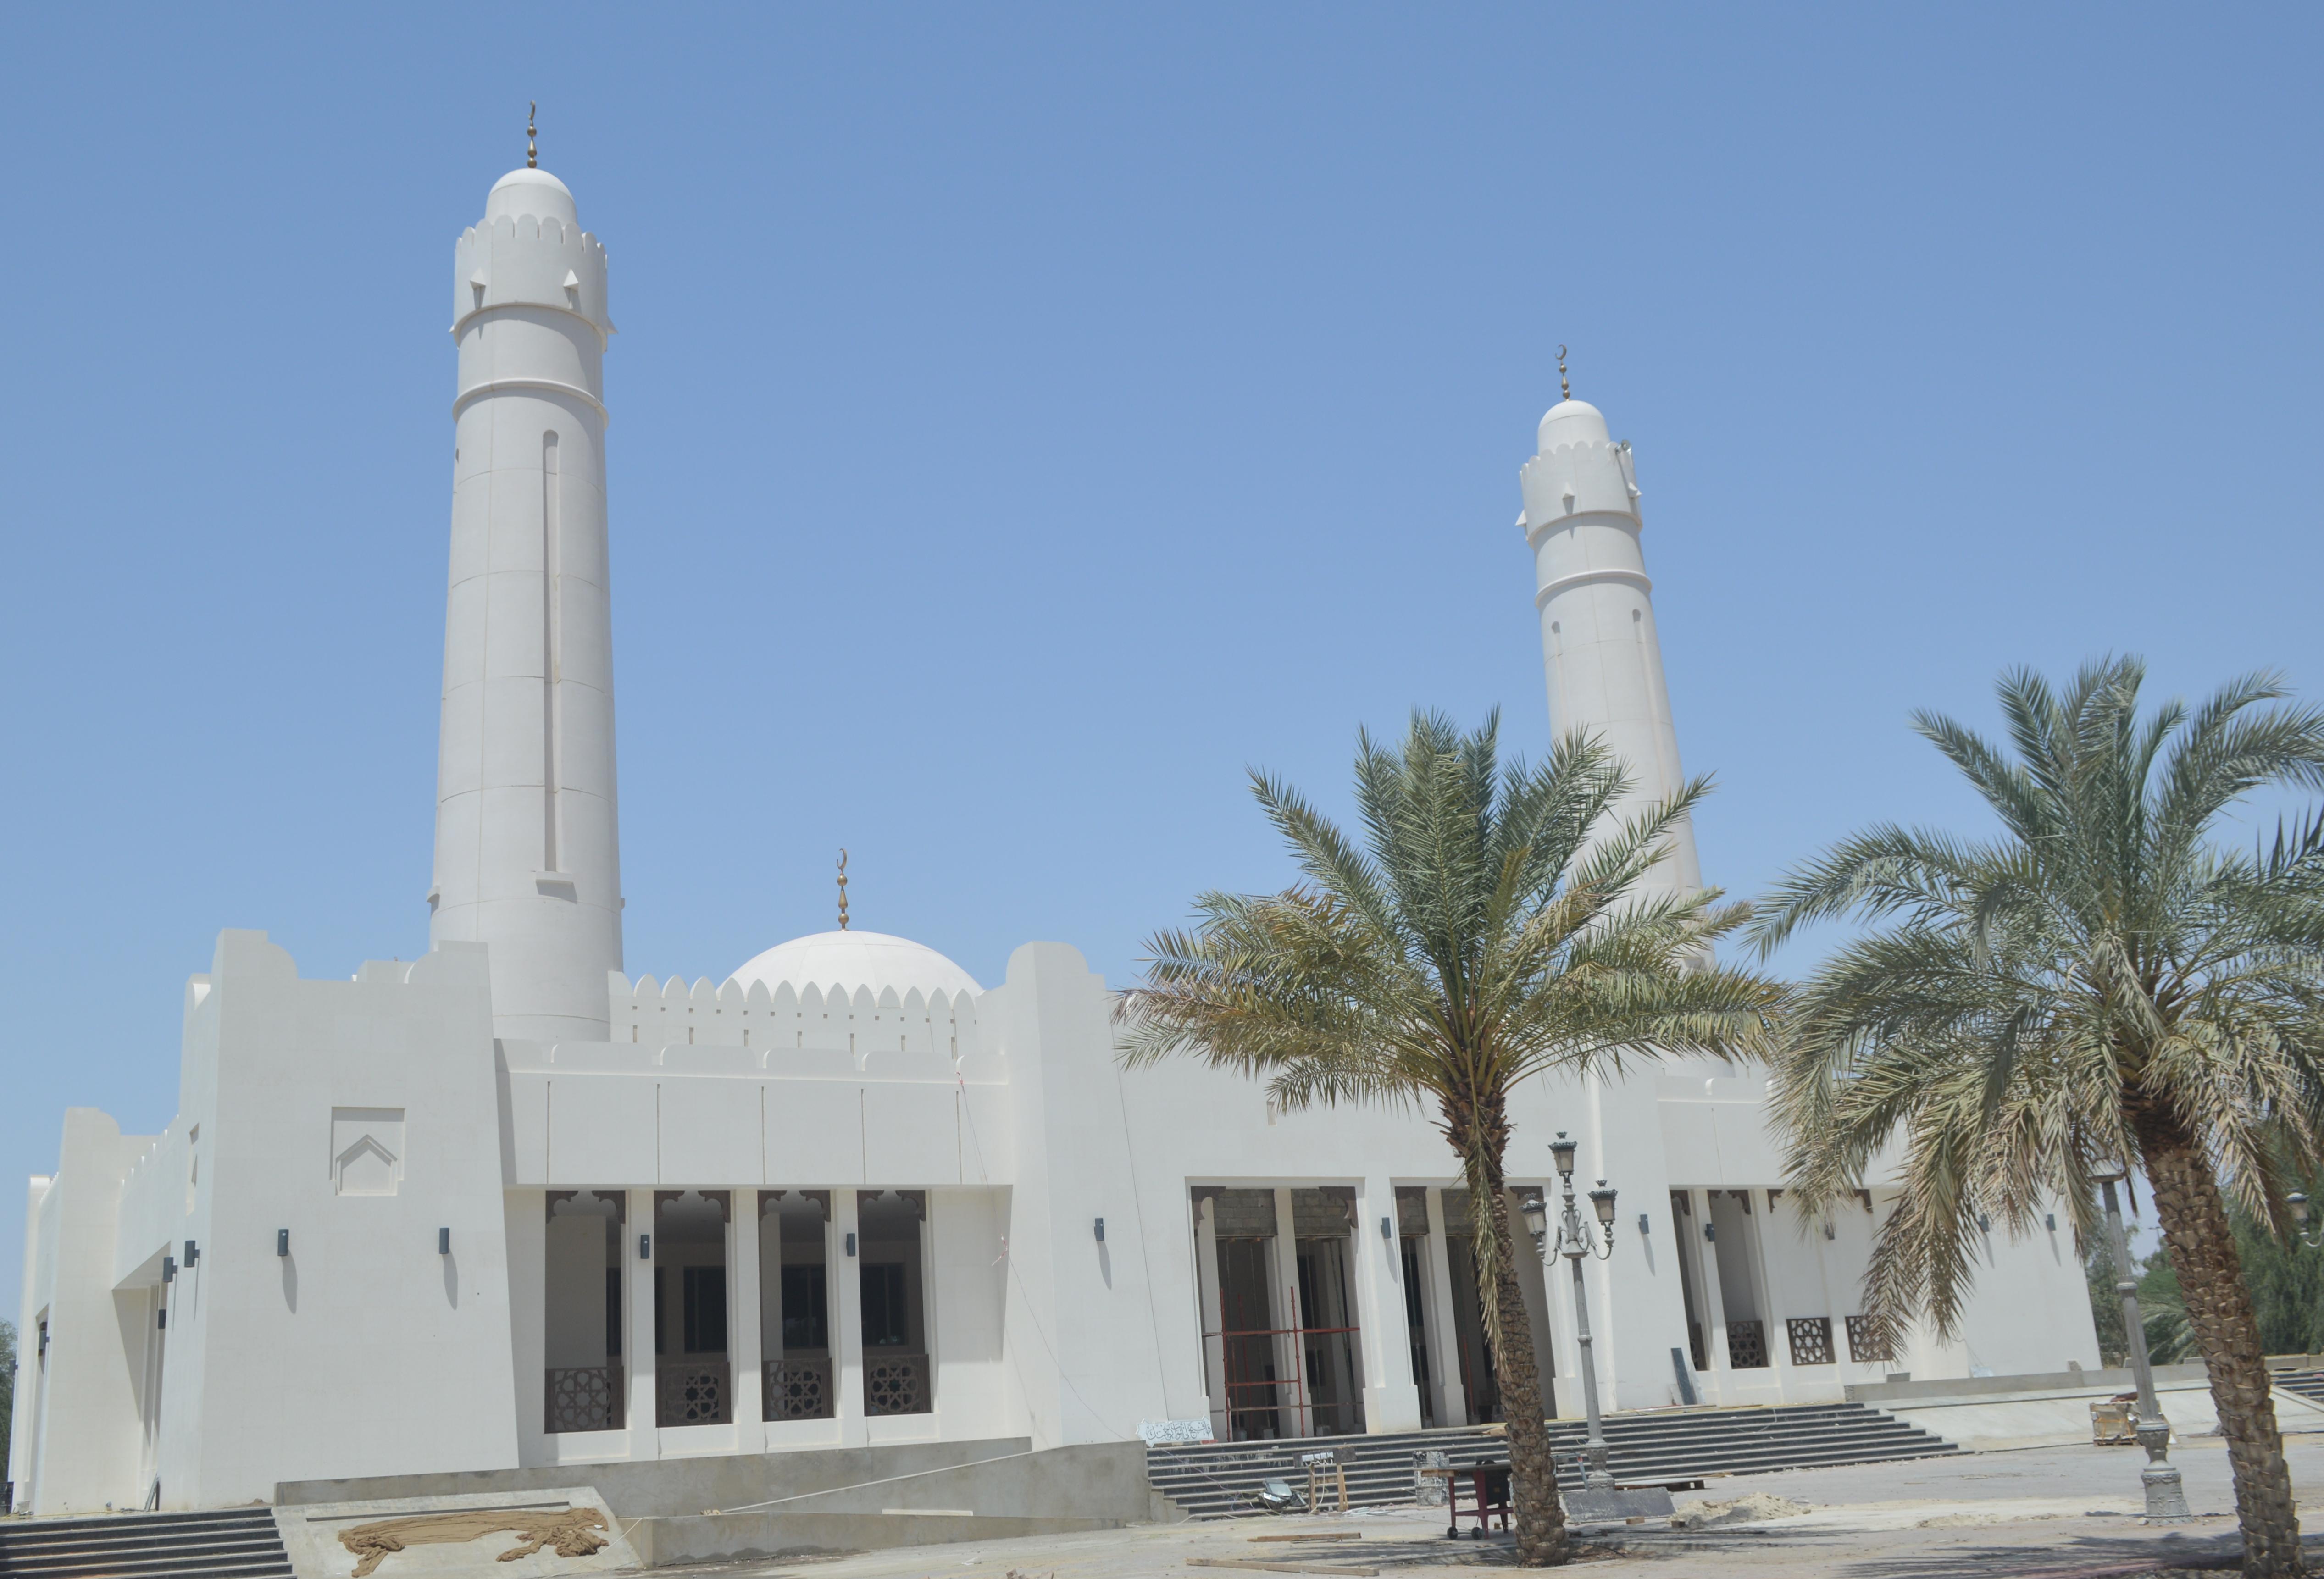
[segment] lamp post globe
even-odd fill
[[[1577,1209],[1573,1176],[1578,1143],[1560,1131],[1550,1147],[1561,1183],[1562,1201],[1554,1252],[1567,1259],[1572,1280],[1576,1338],[1587,1420],[1587,1435],[1584,1451],[1584,1482],[1588,1490],[1610,1491],[1614,1485],[1602,1425],[1582,1266],[1584,1258],[1604,1259],[1611,1252],[1616,1192],[1601,1177],[1589,1195],[1603,1236],[1602,1247],[1594,1242]],[[1536,1235],[1536,1245],[1546,1244],[1546,1223],[1543,1233]]]
[[[1519,1209],[1525,1226],[1539,1253],[1546,1242],[1549,1222],[1548,1209],[1539,1190],[1531,1190],[1521,1199]]]

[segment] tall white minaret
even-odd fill
[[[1559,734],[1582,728],[1598,734],[1629,768],[1637,802],[1665,798],[1683,781],[1640,540],[1643,519],[1629,444],[1612,442],[1602,413],[1566,392],[1538,424],[1538,454],[1519,471],[1525,510],[1518,522],[1536,557],[1539,610],[1552,722]],[[1678,891],[1700,888],[1702,873],[1690,826],[1679,828],[1669,855],[1647,881]]]
[[[607,973],[622,963],[604,469],[602,358],[610,336],[604,250],[580,229],[570,190],[530,160],[492,187],[484,217],[456,244],[453,331],[458,346],[455,476],[430,941],[471,940],[488,944],[496,1035],[534,1040],[604,1039],[609,1032]]]

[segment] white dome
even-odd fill
[[[951,996],[983,991],[960,966],[940,953],[904,937],[868,931],[834,930],[795,938],[761,953],[737,969],[731,978],[744,989],[762,982],[770,993],[786,981],[798,992],[812,984],[827,992],[835,984],[851,992],[862,986],[876,996],[891,987],[900,999],[917,987],[925,996],[940,989]]]
[[[1537,449],[1545,455],[1557,447],[1586,442],[1609,443],[1609,429],[1600,411],[1587,402],[1568,399],[1550,409],[1538,424]]]
[[[556,218],[569,226],[578,226],[575,199],[563,182],[547,171],[535,168],[523,168],[512,171],[496,182],[488,194],[485,221],[525,216],[540,218]]]

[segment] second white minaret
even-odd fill
[[[1635,784],[1634,803],[1667,797],[1683,780],[1641,545],[1642,518],[1631,448],[1612,441],[1599,409],[1569,397],[1550,410],[1539,422],[1537,454],[1520,469],[1525,510],[1519,522],[1536,559],[1537,594],[1552,722],[1560,735],[1580,728],[1597,734],[1627,765]],[[1686,891],[1702,886],[1700,864],[1690,826],[1680,827],[1669,854],[1648,882]]]
[[[622,964],[604,439],[602,361],[610,334],[604,247],[579,226],[571,192],[545,170],[514,170],[492,188],[484,218],[456,242],[453,331],[458,346],[455,476],[430,938],[487,943],[496,1035],[536,1041],[604,1039],[609,1023],[607,974]]]

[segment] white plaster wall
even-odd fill
[[[1139,1131],[1122,1097],[1111,1053],[1111,998],[1078,953],[1063,944],[1028,944],[1012,953],[1005,983],[983,1002],[1010,1067],[1014,1137],[1007,1334],[1024,1385],[1028,1430],[1037,1447],[1130,1438],[1141,1420],[1204,1413],[1207,1408],[1189,1344],[1165,1344],[1161,1335],[1165,1307],[1184,1327],[1196,1307],[1182,1250],[1187,1214],[1176,1203],[1160,1219],[1138,1190]],[[1094,1236],[1100,1216],[1110,1223],[1104,1242]]]
[[[2095,1371],[2100,1362],[2086,1280],[2065,1216],[2050,1212],[2055,1228],[2039,1223],[2029,1235],[2014,1241],[1997,1226],[1982,1237],[1976,1287],[1960,1325],[1960,1340],[1967,1365],[2003,1375],[2060,1372],[2075,1364]]]
[[[128,1299],[115,1298],[111,1274],[121,1183],[152,1138],[122,1135],[115,1120],[95,1109],[74,1108],[66,1113],[58,1169],[38,1203],[34,1278],[28,1287],[20,1352],[32,1356],[18,1382],[30,1384],[30,1407],[18,1414],[28,1438],[17,1498],[36,1514],[52,1515],[143,1505],[146,1487],[141,1482],[142,1387],[148,1353],[150,1307],[142,1292]],[[39,1352],[39,1320],[44,1314],[50,1333],[46,1356]]]
[[[32,1465],[41,1374],[37,1346],[38,1321],[51,1294],[41,1270],[53,1256],[43,1256],[44,1241],[52,1240],[53,1229],[43,1224],[51,1220],[43,1210],[53,1179],[48,1176],[36,1176],[28,1182],[16,1354],[13,1376],[10,1447],[5,1474],[15,1490],[5,1514],[30,1508],[32,1477]]]
[[[1191,1184],[1280,1188],[1343,1183],[1358,1195],[1352,1280],[1369,1426],[1403,1429],[1417,1417],[1397,1256],[1377,1232],[1399,1185],[1458,1187],[1454,1159],[1424,1113],[1363,1107],[1277,1114],[1252,1083],[1183,1061],[1127,1074],[1117,1067],[1105,985],[1062,945],[1019,949],[1007,981],[933,1030],[899,1025],[892,1052],[864,1030],[907,1006],[835,1000],[823,1047],[687,1044],[505,1041],[493,1061],[486,979],[474,954],[439,953],[426,967],[368,966],[357,983],[307,983],[258,935],[227,934],[213,974],[189,995],[184,1109],[165,1136],[124,1146],[119,1221],[138,1225],[98,1253],[95,1285],[143,1298],[164,1247],[200,1240],[203,1261],[175,1285],[161,1466],[169,1503],[261,1494],[273,1478],[736,1450],[758,1424],[662,1430],[651,1425],[652,1356],[630,1344],[631,1427],[624,1432],[549,1439],[540,1431],[545,1334],[545,1187],[627,1189],[632,1243],[654,1187],[833,1189],[835,1244],[853,1224],[855,1188],[928,1189],[927,1311],[938,1407],[931,1417],[863,1418],[853,1262],[831,1261],[840,1417],[769,1427],[751,1437],[770,1448],[1026,1433],[1044,1444],[1127,1437],[1142,1420],[1206,1416]],[[1563,1128],[1581,1141],[1580,1182],[1607,1176],[1621,1191],[1613,1257],[1586,1267],[1605,1399],[1615,1408],[1665,1405],[1676,1390],[1668,1351],[1686,1346],[1670,1189],[1756,1188],[1755,1233],[1723,1238],[1724,1281],[1763,1312],[1779,1361],[1785,1314],[1847,1316],[1872,1221],[1840,1213],[1834,1241],[1807,1237],[1763,1203],[1775,1166],[1756,1080],[1646,1076],[1615,1084],[1529,1081],[1512,1103],[1511,1185],[1555,1194],[1547,1141]],[[2088,1318],[2070,1253],[2001,1245],[1966,1341],[1941,1346],[1916,1335],[1906,1365],[1925,1379],[1988,1363],[2054,1368],[2088,1340]],[[404,1107],[411,1138],[404,1195],[349,1200],[329,1195],[327,1120],[332,1106]],[[1831,1396],[1843,1370],[1777,1366],[1697,1378],[1706,1395],[1738,1401]],[[1570,1297],[1561,1265],[1545,1279],[1557,1407],[1580,1410]],[[432,1251],[438,1221],[482,1236],[480,1289],[447,1288]],[[31,1291],[59,1283],[46,1266],[67,1193],[49,1190],[36,1216]],[[758,1282],[736,1259],[734,1332],[758,1321]],[[650,1332],[650,1279],[631,1279],[630,1334]],[[292,1228],[294,1256],[272,1255],[274,1228]],[[1429,1289],[1442,1355],[1443,1291]]]
[[[489,984],[482,949],[452,945],[411,965],[368,964],[355,982],[299,981],[290,957],[259,933],[223,933],[206,1003],[213,1030],[192,1043],[209,1056],[195,1085],[211,1094],[197,1122],[216,1155],[183,1235],[201,1242],[201,1258],[176,1283],[161,1425],[160,1470],[165,1506],[215,1505],[271,1496],[276,1480],[513,1465],[517,1436]],[[368,1196],[335,1194],[332,1164],[334,1108],[402,1109],[405,1152],[398,1193]],[[451,1254],[438,1254],[438,1229],[451,1229]],[[277,1230],[288,1228],[290,1254],[277,1255]]]
[[[1022,1364],[1029,1355],[1010,1353],[1006,1321],[1009,1273],[1007,1263],[1010,1194],[1007,1189],[939,1189],[929,1191],[928,1255],[935,1293],[928,1314],[934,1327],[931,1344],[937,1369],[936,1401],[941,1435],[954,1440],[1015,1435],[1019,1420],[1008,1373],[1012,1360]]]
[[[1071,949],[1042,944],[1018,951],[1007,983],[934,1022],[928,1006],[833,1000],[831,1030],[794,1028],[793,1046],[511,1041],[492,1060],[486,980],[474,954],[439,953],[426,967],[368,966],[357,983],[298,983],[287,958],[256,935],[227,934],[213,974],[189,995],[184,1108],[166,1135],[127,1148],[119,1214],[130,1237],[105,1242],[95,1279],[107,1293],[146,1289],[164,1247],[200,1240],[203,1262],[175,1285],[161,1460],[167,1502],[228,1501],[281,1477],[736,1450],[757,1424],[661,1430],[651,1425],[652,1356],[630,1344],[631,1427],[624,1432],[553,1439],[540,1433],[547,1187],[621,1188],[645,1213],[653,1187],[833,1189],[835,1243],[853,1223],[856,1187],[928,1189],[927,1307],[939,1407],[932,1417],[863,1418],[853,1262],[832,1260],[840,1417],[770,1427],[751,1438],[771,1448],[1025,1433],[1046,1444],[1127,1437],[1142,1420],[1207,1416],[1190,1185],[1352,1187],[1359,1214],[1351,1278],[1369,1426],[1401,1429],[1417,1418],[1397,1259],[1376,1231],[1399,1185],[1458,1187],[1454,1159],[1424,1113],[1364,1107],[1277,1114],[1254,1084],[1185,1061],[1126,1074],[1114,1060],[1110,995]],[[1766,1317],[1777,1366],[1697,1378],[1706,1395],[1739,1402],[1830,1396],[1843,1369],[1787,1367],[1782,1316],[1847,1313],[1871,1225],[1841,1213],[1835,1240],[1802,1239],[1764,1197],[1777,1168],[1755,1079],[1646,1076],[1618,1083],[1532,1080],[1512,1102],[1511,1185],[1555,1194],[1547,1141],[1563,1129],[1581,1141],[1580,1182],[1608,1177],[1621,1191],[1613,1257],[1586,1267],[1605,1399],[1614,1408],[1665,1405],[1676,1390],[1668,1352],[1686,1345],[1670,1189],[1756,1188],[1755,1233],[1723,1238],[1704,1289],[1729,1284]],[[2088,1319],[2070,1254],[2002,1245],[1965,1342],[1914,1340],[1906,1364],[1924,1379],[1992,1362],[2053,1368],[2088,1341]],[[412,1137],[403,1196],[348,1200],[329,1195],[327,1116],[332,1106],[403,1106]],[[1580,1410],[1570,1297],[1561,1265],[1545,1279],[1557,1407]],[[480,1235],[478,1289],[447,1288],[432,1250],[439,1220]],[[734,1331],[757,1321],[757,1283],[736,1260]],[[630,1333],[650,1332],[650,1279],[631,1279]],[[63,1237],[36,1224],[32,1290],[57,1284],[40,1261]],[[866,1031],[910,1008],[892,1051]],[[274,1227],[292,1228],[294,1256],[272,1256]],[[1443,1291],[1429,1289],[1442,1355]],[[41,1222],[60,1214],[67,1196],[50,1190]]]
[[[1670,1350],[1685,1354],[1688,1343],[1680,1275],[1666,1235],[1656,1234],[1657,1220],[1668,1217],[1668,1190],[1678,1182],[1664,1146],[1652,1077],[1531,1081],[1521,1107],[1525,1125],[1510,1145],[1511,1168],[1543,1179],[1544,1198],[1556,1207],[1546,1130],[1571,1129],[1578,1142],[1575,1181],[1578,1211],[1592,1233],[1599,1233],[1587,1191],[1601,1177],[1618,1190],[1612,1251],[1583,1267],[1604,1408],[1652,1408],[1680,1401]],[[1583,1407],[1569,1273],[1562,1261],[1551,1281],[1558,1382],[1555,1403],[1561,1416],[1578,1417]]]

